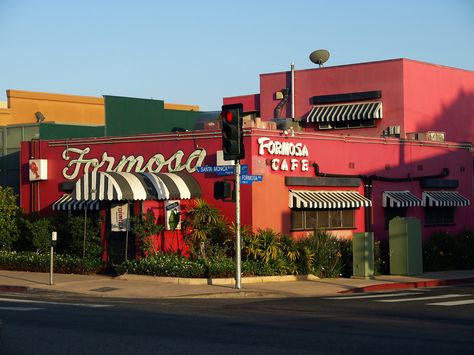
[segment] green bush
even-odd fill
[[[17,205],[17,195],[15,195],[12,188],[0,186],[0,250],[5,250],[9,251],[19,238],[20,232],[18,221],[21,214],[21,210]]]
[[[44,254],[36,252],[14,252],[0,251],[0,269],[9,270],[39,272],[50,272],[50,254]],[[54,254],[54,272],[61,273],[88,274],[96,273],[101,269],[102,263],[100,259],[84,259],[75,256],[60,254]]]
[[[350,268],[349,257],[343,257],[342,251],[347,250],[346,241],[337,238],[329,233],[322,231],[316,231],[307,238],[300,242],[315,255],[312,264],[313,265],[308,265],[310,273],[312,273],[320,277],[337,277],[342,276],[342,272],[344,267]],[[349,264],[344,265],[344,261]]]
[[[101,256],[102,246],[100,236],[98,220],[92,215],[88,216],[86,226],[85,251],[84,248],[84,215],[79,216],[71,216],[66,219],[62,219],[57,222],[58,239],[57,248],[58,253],[68,254],[80,257],[85,253],[85,259],[89,258],[93,259]]]
[[[159,252],[139,260],[128,260],[117,267],[116,271],[120,274],[126,274],[126,273],[147,275],[177,277],[203,277],[206,273],[205,265],[202,262],[189,260],[177,254],[167,254]]]
[[[453,235],[443,232],[433,233],[428,240],[423,241],[423,267],[425,272],[434,271],[455,270],[470,269],[474,268],[474,231],[466,231]]]

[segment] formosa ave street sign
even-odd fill
[[[263,180],[263,176],[261,175],[249,175],[243,174],[240,176],[241,184],[251,184],[255,182],[260,182]]]

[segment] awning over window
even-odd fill
[[[384,191],[383,194],[382,207],[414,207],[422,205],[422,201],[419,199],[409,191]]]
[[[382,104],[381,100],[376,102],[363,102],[343,104],[325,105],[318,105],[314,106],[307,117],[307,122],[325,122],[344,121],[357,120],[380,119],[382,118]]]
[[[430,207],[457,207],[466,206],[470,205],[470,201],[459,193],[455,191],[426,191],[422,193],[423,206]]]
[[[67,194],[63,194],[52,206],[52,209],[57,211],[78,210],[83,210],[86,208],[89,210],[99,210],[99,200],[91,201],[77,201],[72,199],[71,195]]]
[[[143,173],[121,172],[93,172],[85,175],[76,182],[74,189],[71,195],[72,199],[81,201],[98,200],[116,201],[125,200],[157,200],[180,199],[188,199],[201,197],[201,190],[197,181],[190,175],[178,172],[172,173]]]
[[[362,196],[357,191],[325,191],[293,190],[289,190],[289,208],[301,208],[324,209],[332,209],[351,208],[368,207],[372,205],[370,200]]]

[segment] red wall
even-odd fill
[[[384,129],[388,126],[398,124],[403,118],[403,62],[400,58],[396,60],[312,69],[300,70],[295,71],[295,114],[296,118],[305,120],[312,107],[311,98],[315,96],[381,90],[383,103],[383,119],[377,122],[377,128],[368,128],[332,131],[328,133],[373,136],[381,136]],[[290,73],[285,71],[280,73],[262,74],[260,78],[260,94],[261,116],[263,120],[271,120],[274,116],[274,110],[280,100],[275,100],[275,93],[285,87],[290,88]],[[291,99],[286,105],[286,112],[282,112],[284,116],[291,117]]]
[[[440,174],[445,167],[450,171],[449,179],[459,180],[459,192],[472,201],[472,152],[465,146],[455,144],[435,143],[428,145],[413,141],[374,138],[334,136],[312,133],[296,133],[295,137],[284,137],[277,131],[249,129],[245,131],[246,158],[241,163],[249,165],[249,173],[263,176],[263,181],[248,185],[241,185],[241,220],[243,225],[252,225],[254,230],[261,228],[271,228],[284,233],[289,233],[289,223],[288,190],[292,188],[303,190],[345,190],[350,188],[343,187],[324,188],[318,187],[285,186],[284,180],[285,176],[315,177],[312,163],[318,163],[321,171],[326,173],[374,175],[396,178],[413,177]],[[82,168],[88,159],[96,158],[100,161],[104,153],[119,160],[123,156],[143,156],[145,162],[157,153],[169,160],[176,152],[182,152],[181,162],[177,157],[168,164],[171,170],[184,166],[189,156],[195,151],[204,149],[206,153],[201,165],[216,165],[216,151],[220,149],[221,141],[220,132],[207,131],[184,134],[159,134],[131,137],[71,140],[67,142],[61,141],[41,141],[41,148],[36,157],[48,159],[48,180],[39,182],[40,210],[44,213],[50,213],[52,204],[62,195],[58,185],[65,180],[61,172],[67,164],[78,159],[78,153],[69,152],[69,161],[63,153],[65,149],[91,149],[83,158],[83,165],[75,179],[79,179],[84,172]],[[382,192],[386,190],[409,190],[420,198],[422,190],[417,182],[393,183],[375,181],[373,189],[373,211],[375,238],[380,239],[387,235],[383,227]],[[218,201],[213,199],[213,182],[224,178],[195,172],[196,159],[187,165],[200,184],[204,198],[212,205],[220,209],[231,222],[235,219],[235,203]],[[261,151],[257,140],[265,137],[275,142],[289,142],[307,147],[308,156],[303,157],[270,154],[268,150]],[[27,143],[22,144],[22,156],[21,206],[28,212],[32,210],[30,202],[30,186],[27,168],[30,151]],[[457,222],[455,226],[436,229],[455,231],[474,227],[473,212],[473,206],[457,208]],[[294,158],[297,164],[294,171],[272,170],[273,159],[290,162]],[[356,211],[357,228],[348,233],[364,231],[364,210],[360,209]],[[410,210],[410,215],[419,217],[423,221],[422,206]],[[357,188],[351,188],[363,194],[362,184]],[[424,228],[425,236],[433,230]],[[301,168],[307,159],[307,170]],[[75,169],[71,166],[68,173]],[[162,172],[168,171],[163,167]]]
[[[315,96],[378,90],[382,91],[383,110],[383,118],[376,121],[376,128],[323,131],[327,133],[377,137],[381,137],[386,127],[400,125],[402,139],[408,132],[445,131],[448,141],[463,142],[474,142],[474,72],[405,59],[390,60],[339,66],[307,69],[295,71],[295,117],[304,121],[312,107],[311,98]],[[276,99],[275,93],[291,86],[290,71],[260,74],[260,112],[262,120],[272,120],[275,116],[275,109],[280,101]],[[244,102],[244,108],[258,106],[248,104],[249,97],[257,98],[257,95],[224,98],[224,103]],[[291,117],[291,100],[288,101],[281,113],[281,117]],[[317,131],[316,124],[313,129]]]
[[[447,133],[446,137],[448,141],[463,141],[474,142],[474,72],[408,60],[404,60],[404,89],[405,103],[404,107],[405,115],[405,128],[406,132],[442,131]]]

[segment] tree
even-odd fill
[[[11,187],[4,187],[0,186],[0,250],[11,250],[12,245],[19,239],[20,231],[19,232],[18,222],[21,211],[17,204],[17,196]]]

